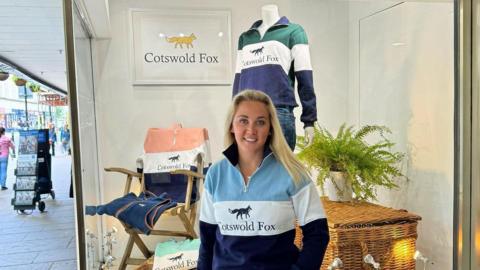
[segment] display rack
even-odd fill
[[[52,199],[55,199],[55,194],[52,189],[51,176],[51,157],[49,152],[48,129],[35,130],[20,131],[18,151],[17,162],[17,166],[15,170],[16,180],[14,187],[14,196],[11,202],[15,210],[22,212],[26,210],[34,210],[38,205],[38,209],[41,213],[45,210],[45,202],[42,201],[41,195],[47,193],[51,195]]]

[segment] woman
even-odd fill
[[[6,186],[7,171],[9,154],[9,150],[11,147],[13,151],[13,155],[15,155],[15,147],[11,140],[5,134],[5,128],[1,127],[0,128],[0,182],[1,190],[5,190],[8,189]]]
[[[275,110],[269,97],[260,91],[246,90],[235,96],[227,116],[225,135],[225,141],[227,148],[224,152],[225,158],[211,166],[206,176],[200,218],[200,234],[201,242],[198,265],[198,270],[215,269],[319,269],[329,240],[327,221],[317,192],[304,167],[295,157],[284,138]],[[294,244],[295,230],[295,219],[303,230],[303,248],[300,252]]]

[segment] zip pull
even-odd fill
[[[244,192],[247,192],[248,188],[249,185],[251,180],[251,176],[246,177],[248,178],[248,182],[245,184],[244,182]]]

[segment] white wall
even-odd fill
[[[385,125],[392,129],[393,134],[391,138],[397,143],[397,150],[407,153],[404,171],[411,181],[402,184],[398,191],[379,191],[379,202],[384,205],[405,209],[420,215],[422,219],[418,227],[418,248],[434,263],[433,269],[452,269],[453,227],[453,103],[453,3],[421,3],[409,2],[385,9],[387,3],[378,3],[367,5],[357,2],[350,5],[350,45],[351,59],[349,119],[351,123]]]
[[[193,1],[181,0],[167,4],[165,1],[136,1],[116,0],[110,2],[111,40],[96,40],[94,46],[94,57],[98,130],[100,155],[99,160],[99,167],[117,166],[135,169],[135,158],[142,152],[144,136],[148,127],[166,127],[175,122],[181,122],[185,127],[202,126],[208,128],[214,161],[220,159],[223,146],[223,134],[224,116],[231,98],[231,86],[132,86],[130,79],[128,36],[128,8],[149,8],[156,9],[169,8],[225,10],[231,10],[232,32],[232,56],[235,60],[237,40],[240,34],[251,26],[260,16],[260,7],[272,1],[224,1],[220,0],[204,1]],[[333,127],[346,120],[346,98],[347,80],[335,76],[347,70],[347,56],[344,52],[347,47],[347,3],[331,1],[312,1],[275,1],[279,7],[280,13],[287,16],[291,21],[301,23],[309,36],[317,97],[320,123]],[[123,179],[116,175],[101,173],[101,186],[103,186],[103,201],[107,202],[121,195],[123,190]],[[126,239],[122,232],[115,251],[118,258],[123,251]],[[107,227],[114,226],[121,227],[113,218],[107,217]],[[297,120],[300,135],[302,124]],[[170,226],[180,225],[171,220]],[[299,118],[300,109],[295,111]]]

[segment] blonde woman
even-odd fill
[[[200,234],[201,242],[198,266],[199,270],[216,269],[274,269],[278,270],[287,269],[319,269],[329,240],[327,222],[323,208],[315,187],[303,165],[296,159],[284,138],[275,110],[269,97],[260,91],[246,90],[236,95],[228,112],[225,130],[225,143],[227,148],[223,153],[225,157],[210,168],[206,176],[200,216]],[[296,219],[303,231],[303,248],[300,252],[294,244]]]

